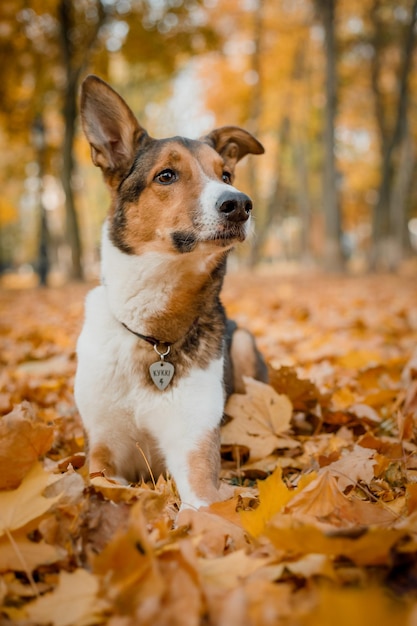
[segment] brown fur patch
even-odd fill
[[[102,474],[110,477],[116,475],[116,468],[113,460],[113,456],[109,447],[105,444],[97,444],[92,447],[89,453],[89,468],[90,474]]]
[[[198,498],[212,502],[220,499],[219,492],[220,480],[219,482],[220,460],[220,432],[218,428],[209,433],[194,451],[190,453],[188,457],[189,473],[189,478],[192,489]]]

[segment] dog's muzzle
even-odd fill
[[[215,209],[230,222],[238,223],[247,221],[250,216],[252,209],[252,201],[245,193],[229,190],[225,190],[219,197],[216,202]]]

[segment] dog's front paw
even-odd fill
[[[234,493],[234,487],[230,484],[221,482],[219,488],[212,487],[209,491],[206,496],[201,498],[197,497],[189,497],[181,501],[180,512],[186,510],[192,509],[193,510],[197,510],[201,508],[207,507],[216,502],[227,500],[233,497]]]

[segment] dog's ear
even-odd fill
[[[264,149],[261,143],[252,135],[248,132],[238,127],[232,126],[226,126],[214,130],[201,139],[210,145],[221,155],[228,166],[233,169],[238,161],[248,154],[264,154]]]
[[[93,163],[101,168],[105,177],[109,183],[114,179],[119,179],[129,170],[139,146],[148,136],[145,130],[140,126],[131,110],[122,98],[106,83],[95,75],[89,75],[83,82],[81,89],[81,117],[83,129],[90,144]]]

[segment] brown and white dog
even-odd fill
[[[265,380],[266,369],[250,334],[227,321],[219,297],[228,253],[236,242],[243,241],[248,235],[252,201],[232,185],[236,163],[248,153],[259,154],[264,152],[262,145],[246,131],[232,126],[216,129],[198,141],[179,137],[160,140],[152,139],[139,124],[124,100],[109,85],[91,74],[82,85],[81,112],[83,127],[91,147],[92,160],[102,171],[111,195],[111,207],[102,233],[102,283],[87,296],[85,322],[77,344],[78,364],[75,383],[75,397],[88,437],[90,472],[133,482],[149,476],[148,465],[155,476],[167,470],[175,481],[183,507],[200,507],[219,499],[219,427],[223,414],[225,397],[234,390],[240,390],[242,374]]]

